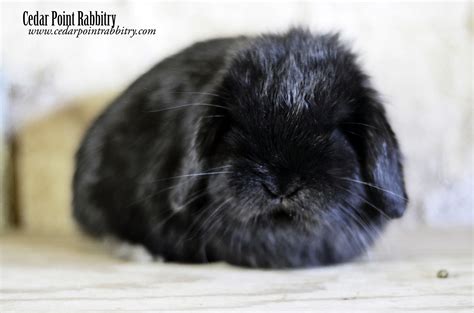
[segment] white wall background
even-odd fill
[[[306,2],[183,2],[134,2],[122,1],[75,3],[34,1],[25,3],[3,2],[1,18],[2,71],[8,96],[7,119],[9,129],[17,128],[75,98],[107,90],[120,90],[157,61],[195,41],[212,37],[286,30],[291,25],[305,25],[315,31],[339,30],[360,54],[362,62],[373,77],[375,84],[386,100],[388,112],[405,154],[407,183],[411,201],[408,213],[402,223],[417,225],[421,222],[436,226],[473,225],[473,137],[472,58],[474,29],[471,3],[454,1],[413,3],[409,2],[344,2],[328,3]],[[78,39],[66,36],[28,36],[22,21],[23,11],[102,10],[117,14],[117,22],[120,26],[157,28],[157,35],[131,38],[120,36],[84,36]]]

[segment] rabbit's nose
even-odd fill
[[[301,188],[297,185],[289,185],[291,184],[283,185],[278,185],[271,182],[262,182],[262,187],[265,191],[271,198],[280,199],[280,201],[283,201],[283,199],[292,197],[293,196],[297,194],[300,189]]]

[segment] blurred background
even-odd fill
[[[411,201],[405,217],[394,225],[399,229],[422,227],[447,228],[473,225],[473,98],[472,61],[474,26],[471,1],[421,2],[285,2],[281,1],[265,2],[226,1],[204,2],[143,2],[119,1],[80,3],[33,2],[3,2],[1,16],[1,56],[0,93],[2,178],[0,218],[0,229],[20,228],[31,233],[68,234],[77,232],[70,217],[71,194],[70,190],[74,152],[84,131],[94,116],[115,96],[142,73],[165,57],[199,40],[223,36],[250,35],[266,32],[281,32],[293,25],[306,26],[315,32],[340,31],[343,39],[351,44],[385,100],[389,117],[400,142],[405,158],[406,183]],[[132,28],[156,28],[156,34],[149,36],[63,36],[29,35],[22,21],[23,11],[40,12],[56,11],[101,10],[117,15],[116,24]]]

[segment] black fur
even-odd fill
[[[77,166],[74,178],[74,216],[85,231],[98,237],[112,235],[130,242],[143,244],[153,253],[169,261],[192,262],[226,261],[233,264],[256,267],[300,267],[327,264],[349,260],[366,250],[389,219],[403,215],[407,202],[398,144],[385,116],[384,110],[367,77],[356,63],[355,56],[333,35],[314,35],[299,29],[292,29],[287,34],[219,39],[198,43],[161,62],[137,80],[97,119],[87,133],[77,154]]]

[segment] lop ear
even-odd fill
[[[397,140],[386,118],[385,111],[375,92],[370,89],[364,98],[358,103],[354,113],[349,121],[343,122],[343,127],[346,131],[346,133],[358,153],[363,175],[371,203],[391,218],[397,218],[402,216],[405,210],[408,201],[404,183],[403,170],[400,151]]]
[[[227,113],[224,107],[218,104],[212,104],[210,100],[207,104],[196,108],[196,115],[190,124],[192,136],[190,139],[190,143],[185,154],[177,182],[176,187],[170,192],[170,198],[173,210],[178,211],[183,208],[194,197],[201,192],[206,178],[206,173],[213,171],[212,166],[212,159],[216,157],[216,150],[220,139],[228,126],[227,119]]]
[[[194,140],[193,141],[197,153],[199,157],[204,163],[209,161],[215,154],[219,142],[229,127],[228,108],[218,103],[210,103],[202,110],[201,114],[196,123],[197,127]]]

